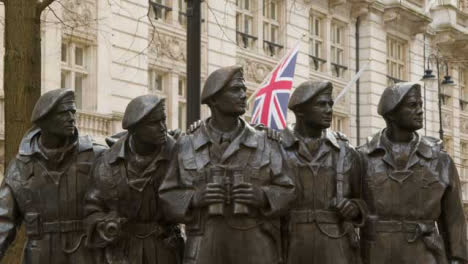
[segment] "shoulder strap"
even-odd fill
[[[338,160],[337,165],[336,189],[336,204],[338,204],[343,200],[344,196],[344,164],[346,152],[345,143],[340,141],[339,144],[340,148]]]

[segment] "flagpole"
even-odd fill
[[[335,104],[336,103],[341,99],[343,98],[346,93],[354,84],[362,75],[367,69],[370,64],[372,60],[371,58],[359,71],[358,73],[353,76],[353,77],[348,83],[345,87],[340,93],[334,100]]]
[[[278,62],[273,69],[279,66],[280,63],[283,62],[284,59],[291,54],[297,49],[299,48],[300,42],[305,35],[304,33],[303,35],[296,43],[293,49],[282,57]],[[261,84],[257,86],[257,87],[250,97],[248,98],[247,103],[248,104],[250,104],[252,100],[255,96],[258,91],[263,85],[262,85],[265,81],[265,80],[269,79],[269,78],[273,72],[270,72],[264,79]]]

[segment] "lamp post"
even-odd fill
[[[187,83],[186,87],[187,91],[187,128],[194,122],[200,119],[200,108],[201,104],[200,101],[201,79],[201,0],[187,0]]]
[[[444,133],[442,121],[442,99],[443,95],[441,92],[441,86],[454,86],[455,84],[448,72],[448,62],[444,60],[440,57],[435,54],[430,54],[427,59],[427,69],[425,69],[425,73],[421,80],[424,81],[426,87],[429,84],[427,83],[437,80],[438,96],[439,123],[439,136],[442,141],[444,137]],[[446,73],[443,80],[441,83],[440,76],[440,69],[441,63],[445,63]],[[436,65],[437,75],[437,79],[434,75],[432,70],[430,66],[431,61],[435,61]]]

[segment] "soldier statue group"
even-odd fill
[[[63,89],[53,90],[42,95],[35,106],[31,120],[34,125],[24,136],[15,159],[10,162],[0,189],[0,261],[23,223],[27,238],[23,254],[22,264],[323,264],[468,264],[467,233],[459,177],[454,162],[444,150],[440,140],[420,135],[417,131],[422,128],[423,116],[420,86],[415,83],[398,83],[384,90],[377,111],[385,119],[386,127],[372,137],[362,146],[354,149],[343,134],[330,130],[333,108],[332,83],[325,81],[301,83],[292,93],[288,107],[296,117],[295,125],[278,133],[262,126],[252,127],[240,117],[246,112],[246,88],[241,67],[233,66],[214,71],[207,79],[202,95],[202,103],[209,106],[212,117],[196,123],[185,133],[167,130],[164,100],[153,95],[143,95],[132,100],[126,108],[122,124],[124,131],[107,139],[109,148],[94,143],[90,137],[80,135],[76,126],[75,92]]]

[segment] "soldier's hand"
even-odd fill
[[[242,184],[235,185],[232,192],[232,197],[235,203],[239,203],[258,208],[265,208],[267,205],[267,199],[263,190],[256,186],[249,183],[240,183]]]
[[[278,131],[271,128],[267,127],[262,124],[257,124],[253,126],[255,127],[254,128],[261,131],[266,131],[267,137],[272,140],[276,141],[280,141],[281,139],[281,133]]]
[[[337,208],[342,217],[346,220],[352,220],[359,216],[359,209],[357,205],[350,200],[345,198],[337,205]]]
[[[208,183],[205,187],[205,188],[196,192],[195,194],[192,202],[194,207],[205,207],[211,204],[220,203],[224,203],[225,201],[225,192],[226,192],[222,185],[217,183]]]
[[[168,134],[174,138],[177,139],[182,133],[183,132],[179,129],[175,129],[173,130],[168,130],[167,133]]]
[[[195,132],[202,124],[202,120],[198,120],[191,124],[187,130],[187,134],[191,134]]]

